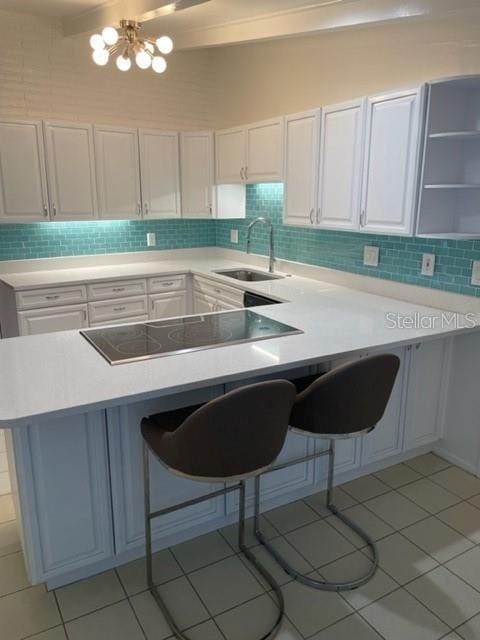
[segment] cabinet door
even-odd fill
[[[213,204],[212,194],[214,181],[213,138],[213,132],[189,132],[181,134],[181,181],[182,217],[211,217]]]
[[[233,183],[244,182],[245,178],[246,154],[246,133],[243,127],[229,129],[215,132],[216,164],[216,183]]]
[[[181,291],[176,293],[159,294],[150,296],[149,318],[152,320],[181,316],[186,314],[187,300],[185,291]]]
[[[141,174],[141,190],[144,216],[151,218],[175,218],[181,216],[180,201],[180,184],[179,167],[178,136],[177,132],[164,132],[156,130],[139,129],[139,139]]]
[[[105,411],[100,411],[33,423],[23,429],[13,430],[13,434],[17,476],[25,543],[31,581],[38,583],[114,556],[111,503],[105,417]]]
[[[25,222],[42,220],[48,217],[48,199],[45,167],[42,125],[41,121],[1,121],[0,126],[0,222]]]
[[[316,206],[316,197],[318,165],[318,152],[320,133],[320,109],[289,116],[285,118],[285,164],[284,173],[285,177],[284,198],[284,223],[295,225],[311,225],[314,221]]]
[[[270,120],[249,125],[246,130],[247,144],[247,159],[244,177],[246,181],[254,183],[257,182],[266,182],[279,181],[283,180],[283,153],[284,131],[284,118],[277,118],[279,119]]]
[[[318,198],[317,221],[320,226],[328,228],[353,230],[358,229],[361,200],[365,110],[365,100],[358,100],[351,102],[327,107],[322,110],[322,117],[318,190]]]
[[[48,179],[50,192],[51,216],[53,220],[85,220],[98,218],[97,195],[95,173],[94,148],[92,126],[88,124],[75,124],[45,123],[45,129]]]
[[[405,448],[409,449],[433,442],[438,439],[443,385],[445,372],[446,348],[446,340],[435,340],[435,341],[421,343],[409,348],[410,355],[405,432]]]
[[[215,311],[216,309],[217,300],[212,297],[196,291],[194,291],[193,298],[193,313],[198,314],[209,313]]]
[[[404,399],[405,349],[389,349],[389,352],[397,355],[401,360],[401,365],[387,406],[384,415],[372,432],[364,436],[362,445],[362,464],[366,464],[401,453],[403,446],[403,435],[404,415],[403,411]]]
[[[416,182],[418,167],[419,145],[424,88],[418,88],[414,90],[368,98],[365,155],[365,168],[363,184],[361,226],[364,231],[403,234],[411,234],[413,230],[414,214],[416,198]]]
[[[20,335],[33,335],[58,331],[81,329],[88,326],[88,322],[87,305],[77,305],[24,311],[18,313],[19,331]]]
[[[142,212],[140,190],[139,154],[138,145],[138,134],[136,129],[105,127],[95,127],[95,149],[99,196],[100,217],[114,219],[134,218],[140,216]]]
[[[140,428],[141,419],[145,416],[189,405],[199,404],[222,394],[223,386],[167,398],[161,398],[107,410],[107,417],[110,453],[110,462],[116,551],[120,552],[144,546],[144,507],[142,439]],[[151,456],[150,460],[151,474],[151,497],[153,510],[173,505],[220,488],[219,485],[210,485],[181,478],[173,474]],[[156,519],[152,523],[153,540],[163,539],[166,541],[162,546],[179,540],[173,536],[185,535],[186,530],[224,516],[224,497],[218,497]]]

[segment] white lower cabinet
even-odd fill
[[[185,315],[187,311],[187,295],[185,291],[177,291],[179,292],[151,295],[149,298],[149,319],[154,320]]]
[[[193,309],[195,314],[200,314],[214,312],[216,309],[216,299],[212,297],[197,291],[194,291],[193,298]]]
[[[140,429],[142,417],[183,406],[204,402],[223,393],[223,385],[171,398],[163,398],[129,405],[108,410],[107,415],[112,491],[112,497],[116,552],[120,553],[144,545],[144,507],[142,441]],[[158,509],[176,504],[219,488],[218,485],[190,481],[173,474],[151,457],[151,491],[152,509]],[[152,524],[153,540],[164,539],[175,535],[181,536],[184,531],[223,516],[225,512],[224,497],[218,497],[156,519]]]
[[[383,417],[372,432],[363,437],[362,448],[362,456],[361,460],[362,464],[366,464],[380,460],[401,453],[403,448],[403,413],[405,366],[405,355],[406,351],[403,349],[389,349],[388,352],[396,355],[401,359],[401,363],[391,396]]]
[[[81,329],[88,326],[88,319],[87,304],[77,305],[22,311],[18,313],[19,335],[33,335],[58,331]]]
[[[420,343],[410,348],[410,361],[405,422],[405,449],[411,449],[433,442],[438,439],[441,414],[441,401],[446,370],[447,344],[445,340],[437,340],[429,342]]]
[[[20,517],[23,528],[27,562],[31,581],[37,583],[109,558],[114,554],[112,526],[105,412],[99,411],[40,422],[36,422],[24,428],[13,430],[18,488],[21,507]]]

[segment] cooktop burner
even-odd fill
[[[94,329],[80,332],[111,365],[118,364],[215,347],[260,340],[302,333],[300,330],[246,309],[231,311],[212,314],[191,316],[136,324]]]

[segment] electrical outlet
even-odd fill
[[[422,261],[421,275],[428,276],[433,276],[435,268],[435,254],[423,254]]]
[[[475,260],[477,261],[473,261],[472,270],[471,284],[473,285],[480,286],[480,260]]]
[[[379,263],[379,248],[374,246],[370,246],[366,245],[364,248],[364,254],[363,261],[364,265],[369,266],[377,267]]]
[[[156,246],[156,234],[154,233],[147,233],[147,246],[150,247]]]
[[[231,229],[230,232],[230,239],[231,243],[233,243],[237,244],[239,241],[239,237],[238,230],[236,229]]]

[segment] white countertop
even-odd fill
[[[257,307],[256,311],[302,330],[303,334],[210,349],[111,367],[77,331],[71,331],[0,340],[0,427],[12,427],[30,422],[35,418],[51,417],[103,408],[186,391],[319,362],[369,349],[390,348],[473,330],[465,316],[458,316],[456,325],[442,323],[442,315],[451,313],[296,276],[260,283],[244,283],[211,273],[216,270],[246,265],[211,257],[65,269],[0,275],[0,279],[15,289],[40,287],[82,282],[189,272],[217,278],[226,284],[273,296],[290,302],[273,306]],[[386,313],[412,318],[415,328],[389,328]],[[427,329],[417,325],[422,317]]]

